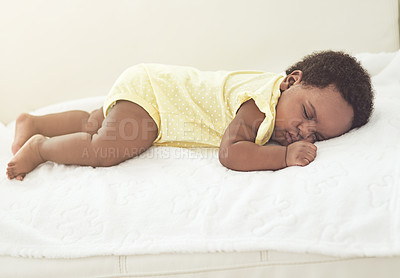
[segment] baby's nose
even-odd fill
[[[315,124],[313,123],[303,123],[298,127],[299,129],[299,136],[302,138],[299,140],[304,139],[305,139],[312,135],[316,130]]]

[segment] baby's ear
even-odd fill
[[[281,92],[282,92],[288,89],[293,85],[299,84],[302,80],[302,78],[303,72],[300,70],[294,70],[294,71],[287,75],[283,80],[280,87]]]

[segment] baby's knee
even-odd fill
[[[92,166],[97,167],[108,167],[117,165],[122,162],[129,158],[126,154],[123,149],[113,144],[109,144],[103,140],[96,134],[92,138],[90,149],[90,157]]]
[[[92,135],[96,133],[102,125],[102,123],[104,119],[103,111],[102,108],[101,108],[91,112],[88,116],[88,117],[83,126],[83,131]]]

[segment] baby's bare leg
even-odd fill
[[[17,152],[29,138],[36,134],[40,134],[48,137],[52,137],[67,134],[79,132],[87,132],[93,135],[99,129],[104,119],[102,108],[100,108],[89,114],[88,112],[75,110],[76,111],[70,111],[45,115],[43,116],[35,116],[28,114],[22,114],[17,118],[16,123],[14,141],[12,145],[12,151],[14,155]]]
[[[100,166],[111,166],[116,165],[128,159],[138,155],[150,147],[157,136],[157,127],[155,123],[146,111],[138,105],[128,101],[118,101],[103,122],[102,126],[95,135],[84,132],[80,132],[49,138],[39,135],[33,136],[21,149],[10,162],[7,169],[7,174],[10,179],[16,178],[22,180],[26,173],[30,172],[40,164],[46,161],[51,161],[64,164],[85,165],[97,167]]]

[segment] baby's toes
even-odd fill
[[[7,168],[7,172],[6,173],[9,179],[13,179],[15,176],[14,170],[11,168]]]
[[[9,179],[13,179],[14,178],[18,175],[17,170],[15,164],[16,163],[11,162],[8,164],[7,171],[7,175]]]
[[[15,179],[21,181],[24,179],[25,175],[26,174],[20,174],[16,176]]]

